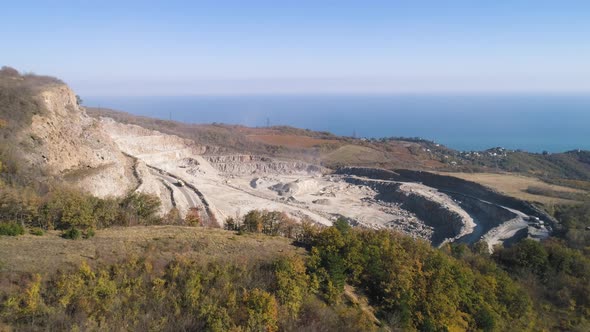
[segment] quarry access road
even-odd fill
[[[176,183],[178,183],[178,179],[168,175],[159,172],[155,170],[150,168],[150,173],[160,179],[166,182],[173,188],[175,188],[181,192],[184,196],[189,205],[189,208],[193,208],[198,207],[200,199],[194,191],[189,188],[185,186],[177,186]]]

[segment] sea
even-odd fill
[[[339,135],[363,138],[400,137],[417,137],[433,141],[461,151],[483,150],[496,147],[533,152],[562,152],[579,149],[590,150],[590,95],[249,95],[245,96],[149,96],[138,97],[106,96],[84,97],[84,105],[114,109],[135,114],[190,123],[221,123],[260,127],[284,125],[313,130],[330,132]]]

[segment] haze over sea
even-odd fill
[[[271,125],[286,125],[320,131],[328,131],[339,135],[375,138],[397,136],[426,138],[459,150],[482,150],[498,146],[510,149],[520,149],[532,152],[560,152],[578,149],[590,150],[590,95],[544,95],[385,95],[248,95],[242,96],[106,97],[84,97],[84,104],[125,111],[133,114],[192,123],[223,123],[263,127],[269,121]]]

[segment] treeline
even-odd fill
[[[509,248],[499,249],[494,254],[494,259],[509,272],[512,277],[519,281],[522,286],[534,300],[536,310],[542,318],[545,328],[553,330],[572,331],[590,331],[590,258],[578,250],[569,248],[561,241],[555,238],[540,242],[526,239]]]
[[[484,256],[476,255],[477,265],[469,265],[421,241],[385,230],[380,231],[353,229],[341,219],[335,226],[321,230],[314,238],[308,266],[311,279],[319,284],[325,299],[330,303],[338,303],[346,283],[352,285],[368,297],[370,303],[376,310],[377,316],[385,326],[424,331],[475,330],[491,331],[524,330],[530,328],[534,317],[529,297],[505,272]]]
[[[258,233],[273,236],[281,236],[297,240],[300,244],[309,244],[312,235],[319,226],[309,219],[295,220],[287,214],[283,212],[263,210],[252,210],[243,216],[230,217],[225,220],[224,229],[241,232]]]
[[[29,187],[20,187],[0,186],[0,224],[7,224],[25,228],[47,230],[70,230],[74,229],[85,231],[115,226],[152,225],[157,224],[183,224],[184,220],[179,215],[178,211],[173,211],[163,218],[158,215],[161,203],[158,197],[149,194],[133,192],[121,198],[98,198],[74,189],[62,187],[52,189],[42,195]]]
[[[557,239],[541,242],[526,240],[506,249],[499,249],[491,257],[484,246],[450,245],[437,249],[424,242],[391,231],[352,228],[342,219],[329,228],[306,223],[291,234],[295,242],[308,248],[307,255],[284,257],[280,253],[271,261],[226,257],[210,261],[191,260],[180,257],[169,262],[144,257],[106,266],[92,268],[83,264],[78,271],[62,272],[52,276],[31,276],[21,288],[13,288],[0,296],[0,318],[10,326],[55,330],[76,329],[97,330],[117,326],[127,330],[277,331],[284,330],[369,331],[373,330],[462,331],[587,330],[590,310],[590,264],[586,255]],[[238,234],[251,232],[288,236],[285,225],[291,222],[284,214],[266,211],[254,211],[241,218],[237,228]]]
[[[583,204],[577,204],[556,206],[553,212],[555,216],[560,222],[562,227],[561,228],[556,235],[564,240],[566,245],[569,247],[583,251],[586,256],[590,256],[590,201],[587,201]]]
[[[321,296],[328,304],[341,302],[345,285],[352,285],[368,297],[372,306],[377,309],[378,318],[387,325],[413,329],[435,331],[455,328],[461,330],[523,330],[538,329],[572,331],[590,330],[590,229],[590,204],[557,206],[554,214],[563,224],[557,236],[544,241],[524,240],[509,248],[498,248],[491,257],[484,242],[469,246],[462,244],[451,244],[439,250],[431,248],[429,244],[387,231],[377,231],[352,228],[343,220],[337,221],[334,227],[323,227],[311,222],[296,223],[284,214],[268,211],[252,211],[239,219],[232,218],[226,227],[241,232],[251,232],[287,236],[311,250],[307,268],[311,282],[318,285]]]

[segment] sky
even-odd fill
[[[56,76],[67,82],[82,96],[152,96],[226,94],[290,94],[453,93],[590,93],[590,1],[499,0],[443,1],[369,1],[305,1],[245,1],[109,1],[34,1],[3,1],[0,12],[1,45],[0,50],[0,65],[9,65],[21,71]]]

